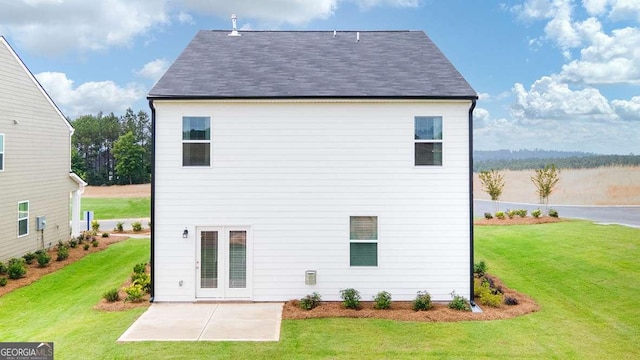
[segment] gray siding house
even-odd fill
[[[60,240],[68,240],[71,234],[80,232],[80,197],[86,183],[70,171],[71,136],[74,129],[9,44],[4,37],[0,36],[0,260],[21,256],[28,252],[54,245]]]

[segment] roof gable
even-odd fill
[[[149,98],[297,98],[301,97],[340,98],[476,98],[476,93],[461,75],[423,31],[375,31],[359,32],[359,42],[355,32],[338,32],[335,37],[332,31],[243,31],[240,36],[229,36],[229,31],[200,31],[149,93]]]

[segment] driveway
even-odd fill
[[[559,212],[560,217],[590,220],[598,223],[607,224],[617,224],[632,227],[640,228],[640,205],[632,206],[601,206],[579,205],[559,205],[551,204],[548,208],[553,208]],[[479,218],[486,212],[495,213],[495,208],[493,202],[488,200],[476,200],[474,202],[474,215]],[[507,202],[500,202],[498,207],[501,212],[507,209],[526,209],[530,212],[541,207],[539,204],[534,204]]]

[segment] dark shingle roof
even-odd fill
[[[423,31],[374,31],[360,32],[360,41],[356,43],[356,32],[338,32],[334,39],[332,31],[241,31],[242,36],[228,36],[229,31],[200,31],[148,94],[150,98],[291,98],[301,97],[352,98],[368,97],[475,98],[477,94]]]

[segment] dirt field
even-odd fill
[[[558,185],[550,197],[550,204],[569,205],[640,205],[640,167],[605,167],[593,169],[573,169],[561,170]],[[538,203],[537,190],[529,178],[535,174],[534,170],[522,171],[506,171],[501,171],[505,176],[505,187],[500,200],[510,202]],[[474,198],[479,199],[491,199],[482,189],[480,182],[476,173],[474,181]]]
[[[141,184],[137,185],[130,185],[98,186],[87,186],[83,194],[83,197],[90,198],[117,198],[140,197],[150,197],[151,191],[150,184]]]

